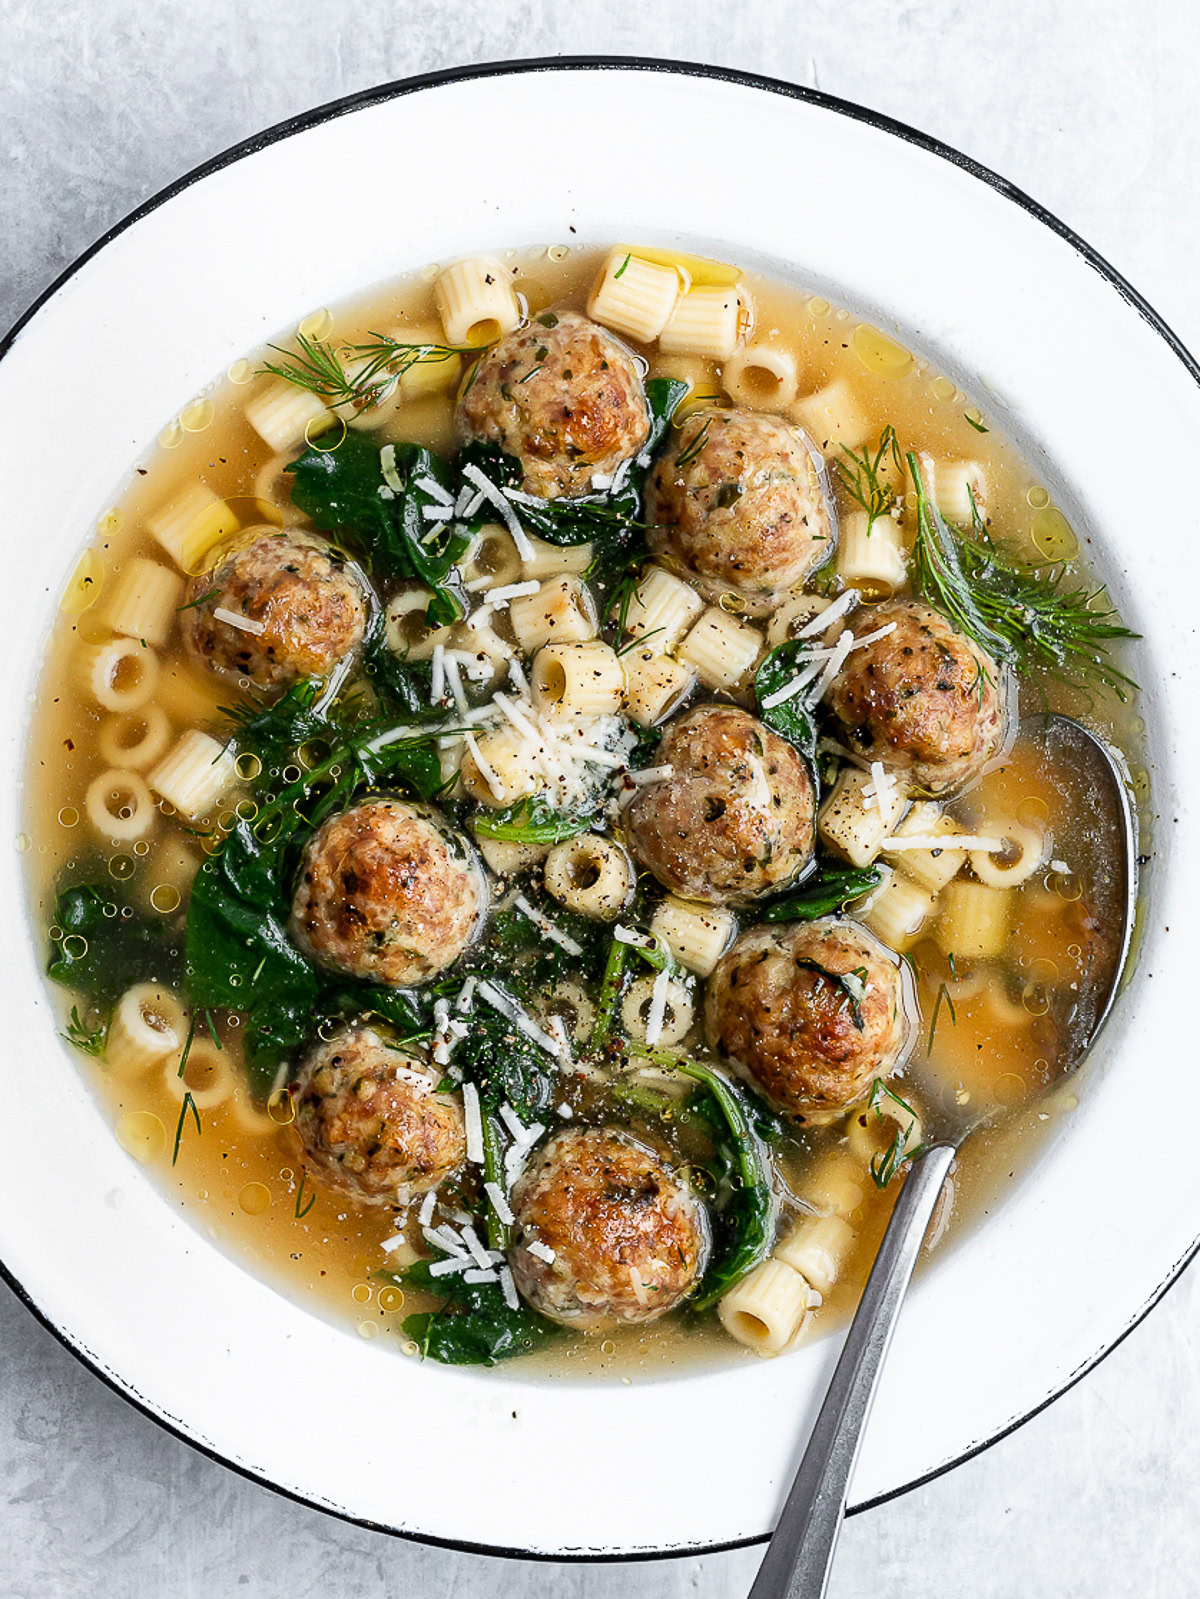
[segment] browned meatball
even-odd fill
[[[1006,729],[1007,683],[995,661],[933,608],[916,600],[896,600],[859,611],[852,625],[858,637],[895,623],[892,633],[852,653],[828,692],[828,705],[844,727],[849,746],[867,761],[881,761],[886,769],[902,774],[913,789],[935,796],[959,787],[979,772],[1003,745]]]
[[[692,414],[671,436],[671,441],[655,466],[647,483],[645,512],[651,548],[679,566],[714,600],[727,591],[740,596],[749,615],[767,615],[834,550],[835,531],[816,456],[801,429],[779,417],[743,409]]]
[[[458,406],[458,426],[463,439],[493,442],[522,463],[524,491],[546,498],[575,497],[591,492],[593,474],[612,476],[623,463],[642,449],[649,435],[649,417],[639,369],[631,353],[608,332],[574,311],[545,311],[521,329],[501,339],[482,358]]]
[[[672,767],[672,775],[640,787],[625,816],[633,852],[664,886],[684,897],[708,903],[746,903],[791,881],[810,861],[814,842],[814,797],[810,774],[796,749],[747,712],[735,706],[711,704],[694,708],[668,728],[655,762]]]
[[[364,1205],[402,1205],[439,1185],[466,1158],[464,1121],[460,1097],[437,1092],[438,1077],[426,1063],[398,1051],[370,1027],[349,1028],[317,1048],[304,1065],[296,1091],[296,1128],[314,1176]]]
[[[433,809],[393,799],[371,799],[323,823],[304,851],[290,922],[291,934],[301,950],[325,967],[350,976],[395,987],[424,983],[456,960],[473,938],[486,909],[486,881],[472,849]]]
[[[832,918],[787,926],[759,926],[740,937],[720,961],[708,982],[705,1019],[708,1043],[744,1069],[775,1107],[800,1121],[822,1121],[861,1098],[874,1077],[888,1077],[900,1061],[910,1037],[909,1009],[899,961],[869,932],[854,922]]]
[[[509,1258],[517,1288],[539,1312],[562,1323],[587,1332],[654,1320],[677,1305],[696,1282],[708,1251],[707,1221],[702,1207],[652,1150],[616,1128],[560,1132],[537,1152],[511,1195],[518,1233]],[[554,1256],[551,1262],[529,1249],[537,1241]]]
[[[304,532],[266,527],[248,529],[224,546],[214,567],[190,579],[179,623],[188,652],[198,663],[230,679],[248,680],[262,689],[282,689],[302,678],[323,676],[362,644],[368,613],[363,584],[354,566],[327,545]],[[241,627],[228,616],[246,619]]]

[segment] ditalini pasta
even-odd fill
[[[752,269],[636,241],[598,249],[570,241],[444,258],[275,335],[169,420],[54,591],[59,606],[33,711],[20,843],[62,1031],[93,1079],[119,1140],[224,1247],[368,1339],[449,1364],[527,1357],[553,1372],[655,1369],[699,1351],[785,1356],[850,1315],[907,1166],[962,1113],[1001,1129],[1003,1163],[963,1145],[929,1247],[994,1206],[1074,1048],[1120,915],[1108,861],[1117,833],[1028,712],[1078,709],[1125,754],[1149,808],[1133,662],[1092,557],[1035,473],[960,385],[853,310]]]
[[[516,328],[521,318],[520,308],[507,271],[495,257],[483,256],[460,261],[446,268],[436,280],[435,297],[447,339],[453,345],[485,344]]]
[[[757,629],[714,606],[706,609],[684,638],[677,651],[679,659],[694,671],[702,684],[708,689],[728,689],[746,678],[757,661],[763,646],[763,636]]]
[[[675,268],[658,264],[628,252],[614,251],[608,258],[589,302],[588,314],[603,325],[639,342],[647,343],[661,336],[673,316],[680,293],[680,277]]]
[[[148,773],[149,786],[182,815],[193,820],[203,818],[230,786],[236,775],[236,761],[232,750],[201,731],[193,729],[185,733],[171,750]]]
[[[145,1071],[169,1056],[178,1054],[184,1046],[187,1028],[185,1013],[177,996],[170,990],[152,982],[134,984],[121,996],[113,1011],[106,1039],[106,1060],[118,1072],[128,1076]]]
[[[132,560],[119,576],[107,609],[107,619],[114,632],[138,639],[159,648],[164,645],[173,626],[183,590],[183,582],[177,573],[158,562],[139,557]]]
[[[668,320],[658,336],[659,349],[669,354],[698,356],[720,362],[728,362],[737,348],[739,332],[739,301],[736,286],[696,285],[680,295]]]
[[[705,608],[704,601],[694,588],[661,567],[653,566],[640,577],[630,597],[625,620],[626,632],[637,640],[654,639],[656,651],[670,651]]]
[[[796,359],[786,350],[763,344],[746,345],[726,362],[722,371],[723,386],[735,404],[768,411],[785,411],[795,399],[797,388]]]

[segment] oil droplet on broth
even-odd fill
[[[811,314],[815,317],[822,317],[828,314],[830,307],[830,303],[824,298],[818,296],[810,299],[808,303],[808,308]]]
[[[16,836],[15,843],[16,848],[19,853],[27,853],[31,847],[31,840],[28,834],[21,833]]]
[[[267,1187],[260,1182],[249,1182],[241,1190],[238,1197],[240,1208],[247,1214],[256,1216],[265,1213],[271,1205],[271,1195]]]
[[[321,340],[327,337],[333,326],[333,317],[327,308],[320,308],[307,316],[298,324],[298,332],[306,338],[312,340]]]
[[[184,430],[177,419],[169,423],[160,433],[157,440],[159,447],[165,450],[174,449],[180,445],[184,436]]]
[[[104,583],[105,571],[103,559],[93,550],[87,549],[79,558],[63,592],[59,607],[61,612],[68,615],[79,615],[86,611],[96,600]]]
[[[185,432],[203,432],[214,420],[215,412],[211,401],[203,397],[195,400],[185,407],[180,416],[180,424]]]
[[[1047,559],[1057,561],[1070,561],[1079,553],[1078,540],[1066,519],[1057,508],[1049,506],[1037,511],[1033,519],[1031,536],[1036,549]]]
[[[393,1287],[386,1287],[381,1289],[378,1298],[378,1302],[381,1309],[387,1312],[395,1312],[401,1309],[406,1301],[403,1291]]]
[[[98,531],[103,537],[110,538],[116,535],[123,525],[124,519],[121,511],[114,507],[109,509],[98,519],[97,526]]]
[[[231,364],[227,371],[227,376],[230,382],[240,385],[249,382],[254,375],[254,369],[252,363],[243,357]]]
[[[377,1323],[366,1321],[358,1323],[358,1330],[360,1337],[369,1340],[373,1339],[378,1336],[380,1329]]]
[[[878,329],[868,324],[861,324],[855,328],[851,338],[852,347],[865,367],[876,376],[893,380],[904,378],[914,367],[914,358],[909,351]]]
[[[943,402],[948,402],[953,400],[957,391],[954,383],[945,376],[937,376],[931,384],[931,391],[936,399]]]
[[[372,1290],[369,1284],[361,1282],[356,1284],[352,1290],[352,1297],[357,1303],[364,1304],[370,1301],[372,1294]]]
[[[126,1153],[141,1164],[151,1164],[161,1156],[166,1147],[166,1129],[161,1120],[153,1113],[141,1111],[129,1113],[120,1119],[114,1130],[117,1140]]]
[[[1033,509],[1040,509],[1049,505],[1050,495],[1044,487],[1034,485],[1029,488],[1026,495],[1027,502]]]

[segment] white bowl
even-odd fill
[[[9,687],[0,719],[8,781],[0,789],[0,892],[13,913],[0,926],[9,1034],[0,1062],[6,1133],[0,1167],[0,1255],[9,1281],[70,1349],[155,1419],[237,1469],[311,1503],[380,1528],[478,1548],[553,1556],[695,1551],[760,1538],[769,1531],[837,1350],[830,1339],[787,1359],[622,1386],[448,1370],[391,1357],[281,1297],[210,1243],[120,1150],[75,1061],[56,1038],[17,850],[29,705],[56,601],[74,554],[135,455],[201,386],[262,337],[401,269],[487,246],[628,238],[679,244],[800,277],[910,339],[968,385],[986,384],[988,406],[1024,444],[1074,522],[1095,537],[1124,614],[1150,637],[1138,652],[1161,823],[1138,971],[1082,1083],[1079,1104],[993,1214],[918,1283],[901,1324],[852,1490],[860,1507],[929,1477],[1002,1435],[1070,1384],[1133,1325],[1195,1250],[1200,1213],[1191,1164],[1171,1146],[1173,1126],[1193,1121],[1195,1049],[1183,1004],[1194,982],[1200,681],[1193,603],[1178,603],[1195,547],[1178,474],[1200,435],[1198,369],[1154,314],[1076,237],[998,179],[911,131],[811,92],[724,71],[638,62],[557,61],[471,69],[391,86],[304,116],[245,144],[173,186],[86,254],[20,325],[0,365],[0,485],[11,579],[0,656]]]

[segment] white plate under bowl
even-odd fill
[[[638,61],[557,61],[474,68],[390,86],[299,118],[238,148],[169,189],[80,260],[20,326],[0,364],[0,478],[8,567],[0,740],[8,779],[0,788],[0,967],[6,974],[6,1045],[1,1054],[0,1256],[9,1280],[70,1349],[157,1420],[238,1470],[317,1506],[395,1532],[510,1553],[595,1556],[691,1551],[761,1538],[769,1530],[837,1349],[829,1340],[783,1360],[624,1386],[449,1370],[392,1357],[275,1293],[207,1241],[120,1150],[76,1063],[57,1039],[17,851],[29,699],[70,560],[137,453],[199,388],[262,337],[399,270],[484,247],[626,239],[688,245],[815,283],[936,356],[943,370],[987,383],[987,408],[1024,441],[1076,523],[1095,537],[1125,613],[1149,638],[1138,652],[1161,824],[1140,965],[1071,1114],[996,1212],[919,1282],[902,1321],[852,1490],[858,1506],[895,1493],[969,1455],[1045,1404],[1123,1336],[1195,1249],[1200,1211],[1191,1165],[1163,1148],[1172,1106],[1192,1106],[1197,1052],[1180,1007],[1194,985],[1200,760],[1200,669],[1194,605],[1179,604],[1179,574],[1191,569],[1197,528],[1162,461],[1190,461],[1200,429],[1198,370],[1161,323],[1081,241],[994,177],[911,131],[814,93],[725,71]]]

